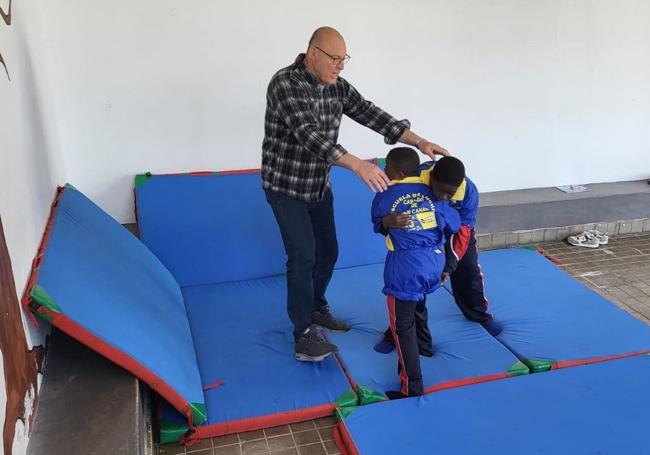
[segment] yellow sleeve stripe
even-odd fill
[[[407,177],[401,180],[391,180],[390,183],[392,185],[405,183],[409,183],[428,184],[428,182],[424,182],[421,177],[422,176],[414,176],[412,177]]]
[[[466,190],[467,186],[466,180],[464,178],[461,184],[455,194],[452,196],[451,201],[454,202],[462,201],[465,197]]]
[[[433,167],[431,167],[424,170],[420,172],[420,177],[423,182],[424,183],[429,186],[430,185],[431,173]]]
[[[386,244],[389,251],[394,251],[394,247],[391,239],[390,234],[386,236]]]

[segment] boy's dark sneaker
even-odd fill
[[[317,311],[312,312],[311,318],[312,324],[331,331],[334,332],[347,332],[350,328],[348,324],[342,321],[336,319],[330,312],[328,306],[324,306]]]
[[[420,396],[421,395],[406,395],[404,394],[400,391],[388,391],[384,394],[390,399],[388,400],[393,400],[407,398],[411,397]]]
[[[491,335],[495,337],[499,335],[502,332],[503,328],[499,323],[492,319],[489,320],[481,324],[488,332]]]
[[[387,354],[391,352],[395,349],[395,345],[392,339],[383,338],[380,342],[374,345],[373,349],[377,352],[383,354]]]
[[[395,349],[395,343],[390,328],[384,332],[382,340],[378,343],[374,345],[373,349],[377,352],[383,354],[387,354],[391,352]]]
[[[372,347],[377,352],[383,354],[387,354],[391,352],[395,349],[395,344],[391,333],[388,331],[384,335],[383,339]],[[431,345],[426,347],[418,347],[419,354],[426,357],[433,357],[434,353]]]
[[[324,340],[314,329],[310,327],[305,330],[296,341],[295,346],[295,357],[297,361],[314,362],[319,362],[338,351],[336,346]]]

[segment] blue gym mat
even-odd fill
[[[192,339],[180,288],[172,276],[152,253],[133,235],[72,186],[59,190],[30,281],[27,303],[32,311],[48,320],[68,334],[104,355],[141,378],[179,410],[199,425],[205,420],[204,398]]]
[[[218,173],[171,175],[141,175],[136,178],[136,196],[137,216],[141,239],[184,286],[216,283],[265,277],[284,273],[286,258],[278,227],[261,185],[259,172],[238,174],[224,174]],[[350,171],[333,167],[331,175],[334,198],[335,219],[340,250],[337,268],[383,262],[385,251],[384,240],[373,232],[370,217],[370,207],[374,194]]]
[[[646,429],[650,420],[650,357],[646,355],[507,379],[447,390],[417,398],[399,400],[358,407],[337,427],[336,440],[343,455],[450,454],[474,455],[515,453],[519,455],[537,454],[572,455],[610,454],[643,455],[650,453]]]
[[[334,356],[318,364],[298,362],[294,359],[293,342],[293,328],[286,314],[286,280],[281,276],[249,281],[242,281],[182,288],[184,295],[204,387],[214,383],[219,386],[205,392],[209,428],[201,428],[202,432],[213,435],[221,428],[237,428],[246,419],[254,421],[266,416],[291,412],[298,415],[314,407],[323,409],[318,417],[332,414],[337,404],[350,398],[356,399],[342,369]],[[250,425],[247,430],[257,426]]]
[[[383,236],[374,233],[370,212],[372,201],[375,195],[353,172],[333,166],[331,174],[331,181],[334,197],[334,209],[339,249],[339,257],[336,264],[336,268],[347,268],[362,265],[383,263],[386,255],[386,244]]]
[[[536,251],[527,249],[508,249],[480,253],[480,260],[485,277],[486,294],[489,300],[491,312],[504,328],[498,339],[534,371],[539,371],[593,361],[604,358],[642,352],[650,352],[650,327],[630,315],[571,277]]]
[[[137,218],[141,239],[180,282],[182,286],[207,284],[275,275],[283,272],[286,259],[280,234],[272,212],[263,192],[259,173],[220,175],[215,173],[204,175],[155,175],[150,177],[138,176],[136,186]]]
[[[336,270],[327,294],[337,316],[351,323],[351,331],[342,334],[332,333],[327,335],[339,348],[339,355],[363,403],[386,399],[381,395],[387,390],[399,390],[400,384],[397,372],[397,357],[395,351],[388,354],[381,354],[374,351],[373,346],[382,339],[383,333],[388,326],[386,298],[381,292],[383,281],[383,264]],[[428,297],[429,325],[434,345],[435,356],[429,358],[420,356],[425,392],[514,375],[528,373],[528,368],[500,343],[487,333],[483,327],[464,318],[451,297],[443,288]]]
[[[340,348],[340,355],[317,365],[297,362],[293,359],[292,327],[286,314],[286,283],[282,275],[285,258],[275,221],[261,190],[258,174],[153,176],[140,178],[138,194],[139,221],[160,260],[124,228],[74,188],[60,189],[32,274],[25,303],[40,316],[144,380],[195,425],[185,441],[305,420],[331,414],[337,406],[351,407],[358,398],[350,389],[354,383],[364,404],[380,398],[383,391],[398,388],[395,354],[382,355],[371,350],[388,324],[385,298],[381,293],[385,247],[382,237],[373,233],[368,211],[372,194],[350,173],[336,168],[332,176],[341,255],[327,295],[334,313],[353,324],[350,333],[330,335]],[[478,325],[464,319],[448,294],[442,289],[429,298],[430,322],[436,356],[422,359],[427,392],[528,372],[504,345],[537,371],[650,350],[650,329],[577,282],[532,250],[507,250],[481,254],[492,311],[505,328],[497,342]],[[179,276],[174,277],[164,266],[166,260]],[[182,435],[187,427],[176,427],[176,436]],[[179,287],[177,280],[198,285]]]

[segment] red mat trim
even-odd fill
[[[361,455],[355,444],[344,423],[345,422],[341,422],[336,425],[333,430],[334,440],[342,455]]]
[[[34,314],[29,309],[29,304],[31,300],[31,294],[33,289],[36,285],[40,271],[40,267],[42,263],[45,251],[48,245],[52,230],[55,214],[65,189],[64,187],[57,187],[56,194],[51,206],[50,212],[42,238],[35,257],[32,262],[32,266],[29,279],[23,295],[21,299],[21,303],[23,307],[36,327],[40,325]]]
[[[555,370],[558,369],[590,364],[597,363],[614,360],[650,354],[650,350],[643,350],[630,353],[622,354],[617,354],[591,358],[574,360],[568,361],[557,361],[551,366],[551,370]]]
[[[190,428],[193,424],[192,410],[189,403],[177,392],[161,378],[146,368],[134,358],[93,334],[75,321],[60,313],[52,312],[46,308],[41,306],[37,311],[46,315],[52,319],[52,324],[73,338],[97,352],[128,371],[139,378],[147,384],[187,418]]]
[[[337,407],[335,403],[330,403],[309,408],[256,417],[242,419],[226,422],[204,425],[191,429],[189,434],[182,442],[186,445],[192,445],[205,438],[221,436],[230,434],[256,430],[282,425],[290,424],[330,416],[333,414]]]

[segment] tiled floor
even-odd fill
[[[637,234],[611,238],[608,245],[593,249],[574,247],[560,241],[538,244],[541,248],[557,262],[559,266],[586,285],[595,290],[639,319],[650,324],[650,234]],[[176,455],[180,454],[201,455],[256,455],[261,454],[284,455],[321,455],[340,454],[332,439],[332,428],[335,423],[334,418],[325,418],[288,426],[283,426],[211,439],[187,448],[177,445],[160,446],[159,455]]]
[[[560,266],[570,274],[611,301],[646,323],[650,324],[650,234],[636,234],[611,238],[608,244],[595,249],[571,246],[563,242],[552,242],[539,245],[549,254],[561,262]]]
[[[160,447],[159,454],[164,455],[189,454],[194,455],[301,455],[325,455],[340,454],[333,440],[332,431],[335,421],[333,416],[312,421],[276,427],[205,440],[195,446],[184,448],[178,445],[165,445]]]

